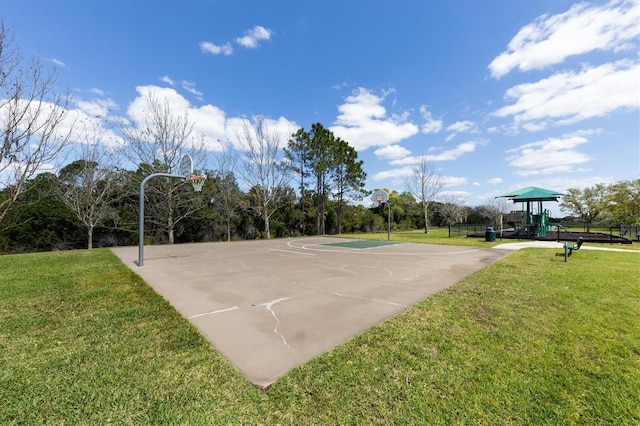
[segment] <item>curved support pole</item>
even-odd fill
[[[139,268],[143,266],[144,250],[144,189],[147,182],[151,179],[155,177],[168,177],[173,178],[186,179],[185,176],[169,174],[170,173],[155,173],[146,177],[140,184],[139,197],[139,251],[138,260],[137,264]]]

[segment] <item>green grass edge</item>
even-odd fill
[[[640,285],[637,273],[637,253],[581,252],[567,263],[552,250],[527,249],[512,254],[344,344],[287,373],[267,393],[252,387],[188,322],[107,249],[100,250],[0,256],[0,401],[0,422],[4,424],[398,424],[525,424],[631,424],[640,422],[640,326]]]

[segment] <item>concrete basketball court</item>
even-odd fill
[[[137,267],[138,247],[124,247],[112,249],[115,254],[197,327],[211,344],[224,356],[250,381],[258,387],[265,388],[292,368],[300,365],[395,315],[419,301],[452,285],[471,273],[507,255],[510,251],[409,243],[373,246],[369,243],[325,237],[153,246],[145,246],[144,267]]]

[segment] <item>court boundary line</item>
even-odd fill
[[[332,253],[345,253],[364,254],[383,255],[406,256],[436,256],[447,255],[466,254],[476,252],[480,250],[480,248],[458,251],[451,251],[435,253],[410,253],[384,252],[374,251],[371,249],[382,249],[390,247],[398,247],[404,245],[420,246],[419,244],[409,243],[400,243],[362,249],[355,249],[335,246],[331,249],[315,248],[321,246],[326,246],[326,243],[314,243],[297,246],[293,244],[294,240],[290,240],[286,242],[289,247],[301,250]]]

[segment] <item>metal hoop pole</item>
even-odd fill
[[[185,179],[185,176],[178,175],[174,175],[167,173],[156,173],[148,176],[142,181],[140,185],[139,198],[139,242],[138,267],[143,267],[144,249],[144,189],[147,182],[151,179],[158,176],[174,178]]]
[[[388,207],[388,241],[390,241],[390,223],[391,223],[390,219],[391,211],[390,207],[390,203],[388,200],[386,203]]]

